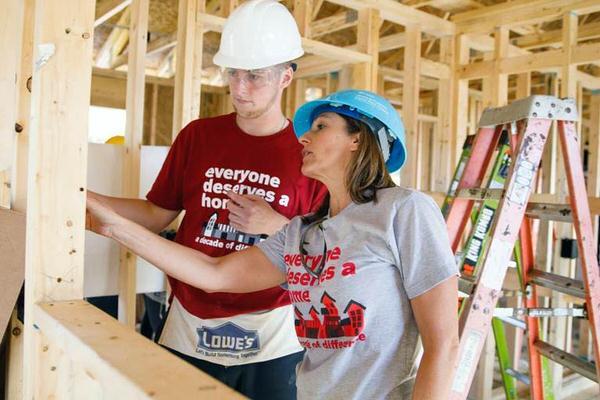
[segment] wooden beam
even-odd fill
[[[453,134],[452,129],[452,95],[454,88],[454,83],[450,75],[439,80],[439,86],[437,98],[437,111],[438,115],[434,133],[434,141],[433,150],[437,153],[432,164],[435,172],[432,181],[432,191],[445,191],[449,187],[451,178],[451,171],[455,168],[451,163],[452,154],[451,143]],[[455,46],[453,37],[440,38],[440,61],[446,65],[454,63],[454,56]]]
[[[600,10],[600,3],[596,0],[516,0],[485,7],[485,8],[465,12],[454,15],[451,20],[456,23],[457,33],[487,33],[492,31],[499,26],[511,27],[516,26],[528,25],[559,18],[566,13],[572,12],[581,15],[595,12]]]
[[[52,386],[55,375],[45,374],[39,369],[43,351],[40,345],[39,331],[35,329],[35,304],[41,301],[83,298],[84,227],[87,154],[87,139],[95,4],[95,0],[79,0],[66,6],[61,2],[35,1],[34,26],[34,63],[31,113],[36,117],[32,120],[29,153],[26,256],[24,392],[24,398],[45,398],[47,388]]]
[[[406,41],[406,37],[404,32],[397,33],[388,35],[380,37],[380,47],[379,45],[380,52],[383,52],[400,48],[404,48]]]
[[[422,32],[438,37],[449,36],[455,34],[455,25],[451,22],[444,19],[409,6],[407,6],[392,0],[329,0],[329,2],[358,10],[369,8],[379,9],[382,19],[404,26],[418,25]]]
[[[309,35],[305,37],[315,38],[355,26],[358,24],[358,14],[356,10],[345,10],[334,14],[334,15],[316,20],[310,23]]]
[[[123,160],[123,170],[122,195],[127,198],[138,198],[140,181],[140,152],[143,139],[144,111],[145,79],[145,57],[147,43],[149,12],[149,0],[133,0],[131,7],[131,18],[129,34],[129,49],[126,100],[125,154]],[[119,320],[131,328],[135,328],[136,282],[137,257],[125,247],[121,247],[121,252],[119,274]]]
[[[420,152],[418,146],[419,141],[418,122],[417,116],[419,113],[419,96],[420,88],[419,84],[421,53],[421,31],[418,26],[406,26],[406,36],[407,40],[404,52],[404,80],[403,84],[402,113],[405,128],[406,146],[408,156],[406,163],[401,172],[401,179],[402,185],[420,190],[421,165]]]
[[[451,139],[451,148],[452,152],[451,165],[456,166],[458,162],[462,148],[464,142],[467,134],[468,116],[466,112],[468,105],[469,89],[467,80],[461,80],[457,71],[454,77],[454,82],[455,86],[452,93],[452,130],[454,134]],[[469,57],[468,38],[464,35],[458,35],[455,40],[455,49],[454,56],[456,61],[454,65],[462,65],[468,63]]]
[[[311,37],[311,26],[312,16],[311,12],[313,4],[313,0],[294,0],[294,4],[293,11],[294,17],[298,26],[299,32],[302,37]]]
[[[510,57],[500,60],[498,67],[500,72],[506,74],[515,74],[533,71],[552,72],[563,66],[565,58],[569,58],[573,67],[579,65],[591,63],[600,59],[600,44],[596,43],[576,46],[572,46],[571,55],[567,54],[564,49],[548,51],[514,57]],[[490,74],[494,67],[495,61],[482,61],[460,66],[459,69],[460,79],[480,79]]]
[[[541,32],[529,35],[518,37],[511,40],[512,44],[525,49],[534,49],[542,47],[547,47],[560,46],[562,42],[562,29],[556,29],[549,31]],[[600,22],[596,22],[578,26],[578,41],[592,39],[600,37]]]
[[[357,47],[359,52],[370,55],[373,58],[368,62],[357,64],[353,66],[353,82],[357,89],[361,89],[377,91],[378,69],[379,41],[379,36],[380,18],[379,11],[371,8],[358,10],[358,17],[359,21],[357,35]]]
[[[380,66],[379,69],[385,80],[388,81],[397,83],[404,84],[405,76],[405,71],[398,70],[388,67],[384,67]],[[432,79],[421,75],[419,82],[420,88],[426,90],[437,90],[439,85],[437,80]]]
[[[94,25],[94,28],[98,27],[111,18],[116,15],[130,5],[132,0],[106,0],[106,1],[98,3]]]
[[[70,398],[143,399],[147,400],[168,399],[188,399],[207,398],[240,400],[245,398],[230,388],[140,335],[128,329],[103,312],[86,302],[81,300],[74,301],[38,304],[34,309],[36,324],[48,344],[47,353],[57,352],[70,362],[55,366],[50,374],[68,376],[71,388],[59,387],[58,391],[72,390],[82,396],[71,395]],[[85,375],[85,379],[75,379],[81,374]]]
[[[494,69],[492,77],[491,97],[492,95],[491,104],[495,107],[506,105],[508,98],[508,75],[500,71],[500,62],[507,56],[508,48],[509,30],[505,27],[499,27],[495,29]]]
[[[17,86],[20,69],[24,3],[20,0],[7,0],[3,6],[3,11],[0,16],[0,59],[4,60],[0,65],[0,92],[3,96],[0,100],[0,143],[3,143],[0,147],[0,207],[10,208],[11,203],[10,196],[10,181],[16,155],[16,137],[15,126],[17,119],[19,90]]]
[[[564,57],[561,61],[562,72],[561,97],[567,97],[576,98],[577,94],[576,78],[575,74],[576,66],[573,62],[575,58],[575,54],[579,55],[580,49],[576,49],[577,39],[578,19],[577,15],[572,12],[567,12],[563,17],[563,50],[562,50]],[[596,58],[600,59],[600,44],[594,47],[598,47]]]
[[[531,95],[531,73],[527,72],[518,75],[517,78],[516,99],[519,99],[527,97]]]
[[[22,129],[18,134],[17,139],[16,159],[11,180],[11,195],[12,209],[17,211],[26,212],[27,192],[28,166],[28,145],[30,130],[31,94],[27,87],[31,80],[33,65],[33,40],[34,24],[28,22],[33,21],[34,13],[35,0],[25,0],[23,3],[24,7],[23,20],[22,43],[20,69],[17,79],[17,85],[19,92],[18,97],[17,122]]]
[[[566,57],[562,62],[560,96],[576,98],[577,94],[577,83],[575,73],[576,68],[572,63],[573,53],[577,38],[578,16],[571,12],[565,12],[563,16],[563,51]],[[550,343],[568,352],[570,351],[572,327],[572,319],[566,319],[558,321],[550,321],[551,330],[550,335]],[[556,158],[556,193],[559,200],[566,200],[568,194],[568,189],[564,157],[562,146],[558,146],[560,155]],[[575,261],[560,257],[560,246],[555,244],[552,268],[554,273],[573,278],[575,270]],[[563,366],[553,362],[552,369],[552,380],[556,397],[561,398],[561,394],[563,374]],[[573,225],[564,223],[556,223],[558,240],[573,237]],[[568,307],[567,301],[562,294],[558,293],[552,296],[552,307]]]
[[[440,79],[449,79],[451,75],[451,71],[449,65],[445,63],[439,62],[424,58],[421,58],[421,75],[433,78]]]
[[[203,19],[197,19],[197,16],[204,12],[205,0],[183,0],[179,3],[178,26],[178,35],[177,58],[175,80],[175,93],[172,138],[175,139],[181,129],[191,121],[199,117],[200,107],[201,74],[202,62],[203,31],[205,27]],[[224,22],[224,18],[219,19]]]
[[[303,47],[307,53],[313,54],[342,61],[346,63],[368,63],[372,62],[372,55],[366,54],[359,51],[350,50],[310,39],[303,38],[302,43]]]

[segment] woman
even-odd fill
[[[294,126],[304,148],[302,174],[325,183],[330,194],[320,210],[313,215],[295,218],[279,232],[253,247],[219,258],[213,258],[166,240],[121,217],[95,199],[88,199],[88,210],[96,218],[92,229],[123,244],[172,276],[207,291],[251,292],[282,284],[288,289],[295,308],[295,326],[298,337],[306,352],[297,375],[298,397],[302,399],[375,399],[412,397],[418,399],[447,398],[458,346],[456,306],[457,270],[439,209],[430,198],[418,192],[394,186],[387,170],[396,171],[404,163],[405,153],[403,127],[396,111],[385,99],[366,91],[348,90],[302,105],[294,119]],[[424,350],[416,377],[411,373],[420,332]],[[231,204],[229,208],[233,218],[240,204]]]

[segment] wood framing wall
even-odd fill
[[[87,157],[87,117],[90,104],[127,109],[123,192],[136,198],[139,190],[139,150],[141,144],[168,145],[190,120],[233,111],[227,88],[207,78],[209,49],[238,1],[230,0],[178,0],[176,31],[157,37],[148,36],[150,8],[159,4],[150,0],[103,0],[97,4],[90,0],[6,0],[7,8],[0,15],[0,53],[6,61],[0,67],[0,206],[27,213],[26,265],[26,319],[23,327],[13,316],[11,326],[25,335],[11,335],[8,387],[11,398],[67,397],[85,394],[90,397],[190,398],[197,397],[237,398],[236,394],[137,335],[131,328],[135,322],[135,257],[123,249],[121,262],[119,318],[128,328],[101,314],[82,300],[84,215]],[[599,196],[600,77],[580,67],[600,64],[600,23],[581,24],[588,14],[600,11],[599,1],[517,0],[441,17],[393,0],[333,0],[326,2],[344,7],[330,16],[317,19],[323,0],[284,1],[292,10],[302,35],[306,56],[299,60],[295,80],[283,97],[283,107],[289,118],[307,98],[307,93],[318,89],[322,95],[350,87],[376,91],[392,101],[404,120],[409,161],[395,180],[440,198],[447,189],[466,135],[476,133],[478,117],[486,106],[498,106],[530,94],[553,94],[578,98],[582,116],[581,141],[590,155],[588,182],[591,197]],[[552,236],[570,237],[572,228],[564,224],[540,223],[537,262],[552,271],[573,276],[573,263],[560,258]],[[541,187],[558,200],[565,195],[565,179],[554,137],[543,156]],[[573,329],[585,338],[588,327],[568,320],[544,326],[556,346],[570,348]],[[493,350],[485,352],[472,394],[480,398],[492,398]],[[561,21],[557,30],[514,37],[510,33],[527,31],[526,25],[552,20]],[[116,23],[92,59],[94,32],[109,20]],[[147,60],[160,55],[159,77],[148,75]],[[331,44],[330,35],[347,31],[352,40],[342,45]],[[554,367],[555,394],[562,390],[563,369]],[[519,333],[511,332],[512,346],[518,349]],[[552,304],[567,304],[567,299],[557,296]],[[578,349],[586,357],[590,351]]]

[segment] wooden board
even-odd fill
[[[0,280],[0,337],[3,337],[19,293],[23,283],[24,275],[25,253],[25,215],[12,211],[0,208],[0,256],[3,260],[0,264],[0,273],[2,278]]]
[[[34,311],[36,324],[42,337],[46,354],[58,354],[62,362],[55,364],[50,364],[53,374],[63,378],[62,385],[57,385],[47,398],[127,399],[244,399],[244,397],[217,380],[190,365],[156,344],[133,331],[85,301],[79,300],[51,303],[43,303],[35,306]]]

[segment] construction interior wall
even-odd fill
[[[130,251],[113,246],[92,257],[85,233],[85,189],[95,184],[109,186],[116,196],[143,197],[170,144],[185,125],[194,119],[234,112],[222,72],[212,62],[226,17],[241,2],[232,0],[3,0],[0,15],[0,167],[0,322],[3,334],[2,371],[6,398],[237,398],[241,396],[136,333],[136,294],[163,287],[165,278],[152,267],[144,265]],[[448,189],[465,140],[477,132],[479,118],[485,108],[502,106],[533,94],[575,98],[580,118],[578,129],[594,226],[597,235],[600,197],[600,2],[591,0],[427,0],[283,0],[297,21],[306,54],[299,60],[293,83],[284,93],[283,110],[290,119],[301,104],[344,88],[370,89],[389,99],[403,118],[409,158],[395,182],[426,192],[441,204]],[[536,266],[577,279],[577,261],[561,257],[557,238],[574,238],[571,224],[542,221],[536,224]],[[567,318],[541,323],[550,343],[593,361],[590,327],[586,319]],[[544,151],[536,191],[549,201],[564,202],[567,195],[565,170],[555,131]],[[88,144],[88,115],[90,106],[125,109],[126,121],[123,145]],[[493,335],[489,335],[470,391],[473,399],[505,398],[499,376]],[[552,377],[556,399],[598,397],[598,384],[553,364]],[[107,316],[83,300],[93,294],[119,294],[119,321]],[[523,364],[524,331],[508,328],[507,337],[515,369]],[[503,306],[518,306],[519,281],[510,270],[504,288]],[[104,283],[85,270],[94,265],[95,271],[114,270],[112,282]],[[23,281],[27,282],[24,292],[24,321],[14,309]],[[583,303],[560,293],[552,298],[553,304]],[[111,154],[111,167],[91,161],[100,153]],[[517,382],[517,389],[526,396],[528,387]]]

